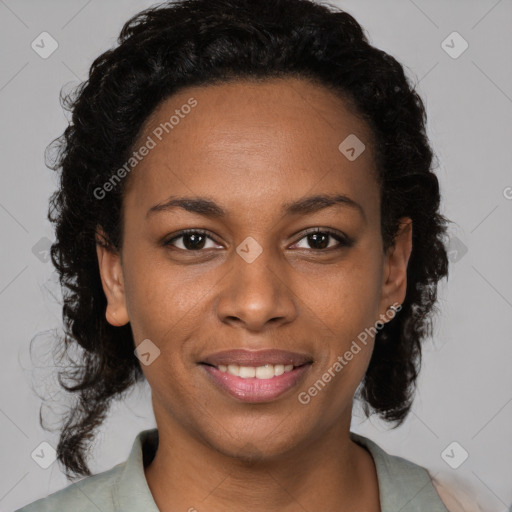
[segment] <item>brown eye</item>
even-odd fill
[[[209,237],[205,231],[197,230],[187,230],[179,233],[170,239],[163,243],[164,246],[172,246],[178,249],[191,252],[192,251],[199,251],[205,248],[205,245],[208,239],[215,241],[210,237]],[[175,245],[175,242],[180,239],[184,240],[181,243],[181,247]],[[213,247],[206,247],[207,248],[215,248]]]
[[[352,241],[346,237],[329,229],[315,228],[315,229],[306,233],[300,241],[305,240],[309,247],[301,247],[303,248],[321,251],[327,249],[333,249],[345,247],[352,245]],[[338,243],[333,244],[331,243],[333,239]]]

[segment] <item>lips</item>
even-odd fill
[[[291,365],[298,367],[313,361],[311,357],[305,354],[298,353],[276,349],[268,349],[255,351],[251,351],[244,349],[234,349],[230,350],[222,351],[206,356],[201,363],[217,367],[220,365],[226,366],[233,365],[259,367],[267,364],[272,365]]]

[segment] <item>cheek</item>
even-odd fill
[[[162,338],[176,323],[178,330],[183,322],[199,308],[198,297],[202,296],[199,289],[203,287],[200,280],[184,278],[187,274],[176,269],[172,270],[165,258],[149,258],[141,252],[126,259],[126,270],[125,287],[126,303],[135,339],[149,337]]]
[[[298,294],[307,310],[311,311],[313,318],[317,319],[337,333],[341,330],[354,334],[353,329],[366,327],[368,323],[372,324],[377,317],[380,295],[381,277],[379,263],[376,258],[363,251],[354,251],[351,255],[338,264],[317,268],[312,272],[303,272],[297,286]]]
[[[172,394],[177,404],[182,404],[185,399],[181,394],[183,386],[190,387],[194,382],[193,374],[195,367],[197,344],[196,337],[201,340],[201,329],[204,327],[215,279],[211,281],[171,267],[166,260],[148,263],[140,266],[133,265],[127,268],[128,277],[125,288],[132,331],[137,344],[148,338],[159,350],[158,360],[148,366],[142,365],[142,369],[151,387],[156,390],[163,384],[175,388]]]
[[[344,261],[337,272],[328,272],[324,276],[316,275],[314,279],[307,278],[307,286],[302,293],[306,300],[308,314],[312,323],[310,333],[314,334],[318,348],[318,372],[329,391],[324,395],[329,395],[330,399],[336,401],[342,400],[348,390],[355,391],[366,371],[373,349],[374,326],[378,318],[378,313],[380,290],[380,281],[379,262],[365,252]]]

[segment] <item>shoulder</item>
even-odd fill
[[[371,448],[382,466],[394,482],[392,485],[388,480],[389,488],[396,492],[397,481],[419,490],[418,494],[413,497],[411,503],[422,504],[435,504],[437,508],[428,510],[452,512],[482,512],[492,509],[493,503],[489,500],[485,500],[484,496],[479,496],[470,483],[461,476],[437,471],[434,476],[425,468],[404,458],[387,453],[370,439],[363,438]],[[399,488],[403,487],[399,483]]]
[[[158,512],[145,478],[144,469],[145,461],[149,460],[154,456],[158,443],[158,429],[149,429],[139,433],[133,443],[129,457],[123,462],[118,464],[107,471],[87,477],[69,486],[46,497],[36,501],[16,511],[17,512],[59,512],[63,511],[84,512],[111,512],[119,510],[124,512],[144,510],[146,512]]]
[[[479,495],[474,487],[462,476],[447,473],[443,474],[437,474],[432,478],[435,488],[450,512],[483,512],[487,510],[492,510],[495,505],[495,501],[490,499],[486,499],[485,495]]]
[[[65,510],[69,510],[75,512],[83,512],[96,511],[108,512],[116,509],[115,499],[113,491],[124,466],[125,462],[115,466],[109,470],[83,479],[70,485],[67,487],[34,502],[16,511],[17,512],[55,512]]]
[[[427,509],[431,512],[450,512],[446,507],[440,496],[437,492],[429,473],[424,467],[402,457],[388,453],[372,440],[361,435],[350,432],[352,440],[365,447],[371,454],[374,460],[379,484],[379,489],[382,511],[400,510],[402,512],[410,512]]]

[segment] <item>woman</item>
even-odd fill
[[[396,60],[369,44],[359,24],[349,14],[305,0],[185,0],[145,10],[124,24],[117,47],[98,56],[70,108],[73,114],[53,168],[62,169],[61,188],[53,195],[49,216],[57,230],[51,258],[67,291],[64,306],[67,347],[81,347],[82,359],[64,375],[64,386],[77,394],[77,404],[63,426],[57,454],[68,476],[89,477],[20,510],[28,512],[48,510],[191,511],[430,511],[447,511],[425,468],[387,453],[371,440],[350,431],[353,399],[360,398],[367,416],[373,412],[399,426],[410,411],[421,360],[421,342],[429,332],[439,279],[447,276],[448,259],[444,242],[447,220],[439,212],[440,192],[425,131],[425,108]],[[150,385],[157,428],[139,433],[127,462],[92,477],[84,453],[113,400],[144,378]]]

